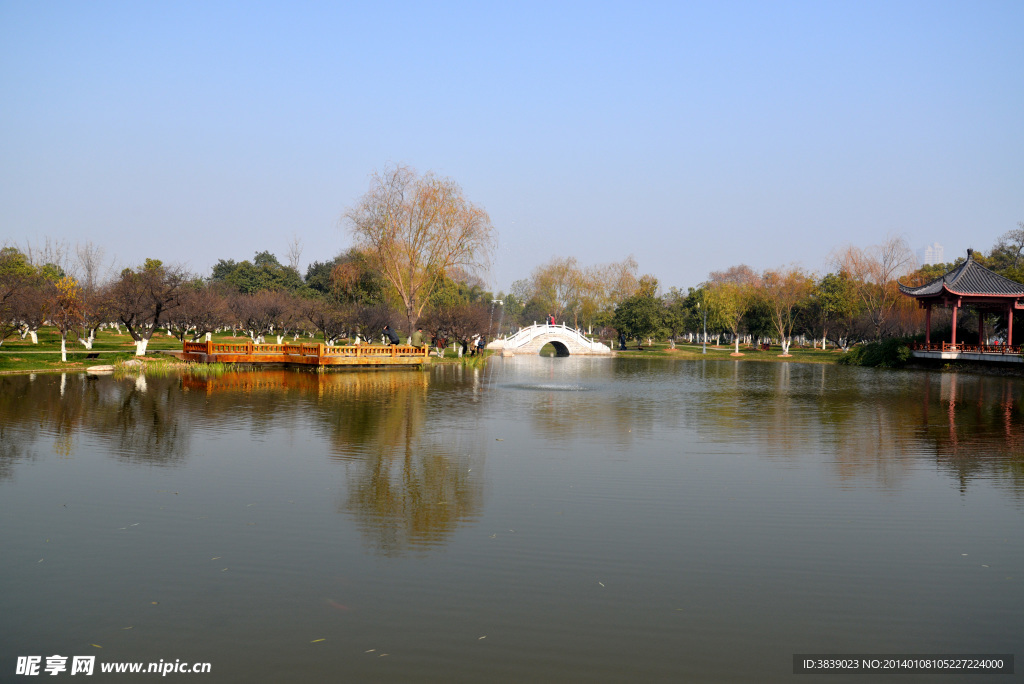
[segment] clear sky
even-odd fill
[[[502,290],[553,256],[575,256],[584,266],[635,256],[642,272],[657,275],[663,287],[696,285],[711,272],[744,262],[758,270],[794,263],[821,272],[831,251],[849,242],[864,247],[901,234],[916,249],[937,240],[950,260],[971,246],[984,251],[1024,216],[1024,1],[1009,1],[507,2],[39,2],[0,0],[0,242],[94,241],[123,267],[152,257],[183,264],[204,276],[219,258],[244,260],[265,249],[284,258],[294,235],[303,241],[302,265],[331,257],[352,243],[338,218],[368,187],[369,174],[393,161],[452,177],[470,199],[488,210],[500,238],[488,284]]]

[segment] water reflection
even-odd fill
[[[926,372],[892,372],[812,364],[643,360],[629,361],[517,359],[500,373],[503,401],[529,418],[531,429],[549,441],[592,441],[607,447],[626,448],[637,439],[666,434],[723,446],[726,450],[753,449],[763,458],[794,463],[809,459],[828,461],[841,482],[869,479],[884,488],[896,488],[927,459],[955,478],[962,490],[975,478],[993,478],[1017,494],[1024,493],[1024,381],[1018,378]]]
[[[135,381],[62,374],[51,375],[9,376],[0,379],[0,421],[3,425],[3,447],[0,451],[0,476],[10,476],[11,466],[43,445],[38,442],[51,442],[50,451],[59,457],[74,458],[76,450],[76,442],[84,438],[97,438],[117,458],[129,462],[138,462],[153,465],[178,465],[188,457],[190,438],[187,411],[182,410],[181,394],[177,387],[166,384],[157,392],[141,391]]]
[[[346,493],[337,508],[353,516],[370,546],[383,554],[398,554],[412,547],[424,547],[443,543],[461,523],[476,518],[482,507],[482,476],[485,451],[480,439],[457,437],[453,426],[462,424],[473,411],[467,400],[461,366],[432,373],[375,371],[316,374],[278,371],[255,373],[233,373],[210,379],[187,379],[183,386],[202,393],[229,412],[238,405],[239,394],[248,397],[246,403],[265,419],[286,407],[295,419],[297,410],[330,445],[332,458],[346,469]],[[253,395],[262,395],[265,401],[256,401]]]

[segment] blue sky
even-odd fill
[[[636,3],[32,2],[0,0],[0,241],[93,240],[123,267],[155,256],[205,274],[219,258],[250,259],[256,251],[273,251],[283,260],[294,235],[303,241],[303,265],[331,257],[351,244],[338,218],[368,187],[369,174],[393,161],[454,178],[490,215],[500,238],[488,284],[502,290],[553,256],[573,256],[586,265],[632,256],[665,287],[697,285],[711,272],[744,262],[758,270],[796,263],[816,272],[826,270],[829,253],[847,243],[865,246],[902,234],[915,249],[938,240],[949,260],[969,247],[986,250],[1024,215],[1024,2],[644,2]]]

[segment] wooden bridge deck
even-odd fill
[[[253,344],[250,340],[243,343],[217,343],[211,342],[183,342],[182,360],[206,363],[275,363],[323,366],[338,365],[361,366],[388,366],[421,365],[429,362],[429,347],[418,348],[406,345],[381,346],[377,345],[334,346],[322,344]]]

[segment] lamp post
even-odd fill
[[[706,341],[707,337],[706,328],[707,311],[706,307],[702,307],[701,302],[697,302],[697,308],[702,309],[703,315],[703,327],[702,350],[702,354],[706,354]]]

